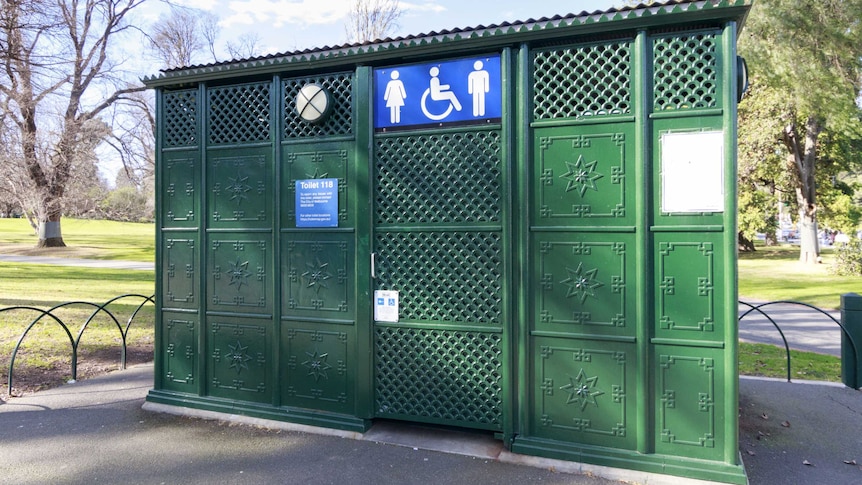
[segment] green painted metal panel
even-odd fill
[[[570,335],[593,336],[623,336],[634,340],[639,322],[635,306],[635,297],[638,291],[634,252],[634,234],[566,232],[533,232],[533,247],[537,248],[533,263],[531,299],[533,306],[531,330],[538,332],[553,332]]]
[[[690,458],[719,461],[724,460],[724,436],[722,429],[725,415],[723,350],[706,348],[656,345],[655,350],[656,441],[655,445],[656,453]]]
[[[282,405],[351,415],[355,413],[355,395],[357,367],[362,364],[357,362],[355,349],[357,345],[354,326],[347,323],[336,323],[317,321],[300,322],[292,321],[283,321],[280,348],[282,356],[282,380],[280,384],[282,396]]]
[[[162,232],[162,248],[160,273],[162,282],[162,307],[167,308],[175,308],[196,309],[200,304],[201,293],[199,285],[198,243],[197,232],[178,231]]]
[[[637,393],[635,347],[633,343],[565,338],[535,337],[536,379],[532,392],[535,402],[537,419],[532,422],[530,436],[567,442],[632,450],[636,448],[636,404],[640,398]]]
[[[272,207],[273,194],[271,152],[270,147],[254,148],[245,147],[226,150],[209,151],[207,159],[207,227],[211,229],[272,228]]]
[[[160,339],[158,347],[162,351],[160,357],[163,361],[162,389],[186,393],[195,393],[197,389],[197,381],[201,378],[197,373],[197,367],[199,356],[197,345],[198,334],[201,328],[197,314],[162,312]]]
[[[723,302],[724,273],[720,263],[727,257],[720,233],[657,233],[655,237],[655,269],[654,276],[656,323],[654,334],[656,338],[702,341],[723,341],[725,325],[736,325],[732,314],[728,315]]]
[[[245,318],[229,315],[221,316],[211,315],[206,318],[205,330],[206,334],[206,358],[207,396],[259,403],[269,403],[272,399],[275,383],[269,363],[273,357],[272,332],[272,320]]]
[[[206,276],[207,280],[207,311],[215,311],[272,315],[274,304],[272,254],[273,250],[270,235],[265,233],[212,233],[208,235]]]
[[[201,225],[200,216],[200,161],[198,152],[184,150],[165,153],[161,166],[162,187],[160,222],[165,228],[176,227],[195,227]]]

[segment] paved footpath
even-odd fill
[[[47,256],[28,256],[0,254],[0,262],[7,262],[33,264],[51,264],[63,266],[74,266],[98,268],[123,269],[140,270],[154,270],[154,263],[150,263],[134,261],[106,260],[101,260],[74,258],[46,257]]]
[[[320,428],[293,429],[283,423],[220,415],[222,420],[195,419],[143,409],[145,395],[152,386],[152,363],[21,397],[0,405],[0,475],[5,483],[20,485],[106,483],[153,484],[413,484],[436,485],[532,484],[605,485],[625,483],[692,485],[706,482],[517,455],[503,450],[501,444],[486,434],[438,430],[415,425],[388,423],[375,424],[365,435],[341,432],[325,435],[306,432]],[[836,385],[787,383],[777,380],[743,378],[740,383],[740,450],[751,485],[862,484],[862,437],[859,424],[862,419],[862,393]]]
[[[774,320],[784,334],[791,349],[827,354],[837,356],[841,355],[841,329],[832,319],[820,312],[801,305],[775,303],[762,307],[761,310]],[[744,342],[765,343],[784,346],[780,333],[770,321],[757,311],[752,311],[739,322],[739,338]],[[750,309],[749,305],[739,304],[739,316]],[[840,322],[840,311],[829,311],[828,314]],[[765,302],[740,299],[756,306]]]

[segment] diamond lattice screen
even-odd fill
[[[377,327],[375,334],[376,364],[376,406],[378,415],[420,416],[433,420],[479,424],[488,429],[499,429],[501,425],[501,334],[406,328]]]
[[[625,42],[594,45],[536,52],[534,59],[534,116],[535,120],[566,118],[577,118],[629,113],[631,109],[630,43]]]
[[[199,138],[197,132],[199,108],[198,107],[197,90],[184,90],[186,91],[165,92],[163,96],[163,142],[166,147],[192,146],[197,144]]]
[[[209,108],[209,133],[208,140],[210,144],[244,143],[266,141],[270,140],[270,97],[271,85],[267,83],[257,83],[239,85],[208,88]]]
[[[444,223],[484,223],[500,221],[500,195],[501,177],[500,134],[495,131],[483,131],[386,138],[378,139],[376,149],[377,178],[376,223],[383,224]]]
[[[380,256],[377,265],[377,288],[382,289],[392,289],[400,291],[400,318],[409,321],[456,322],[468,322],[476,324],[499,324],[501,320],[502,305],[501,301],[502,255],[500,234],[495,232],[441,232],[380,232],[376,237],[376,250]]]

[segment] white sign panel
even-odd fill
[[[661,135],[661,211],[665,213],[681,213],[724,212],[724,135],[722,131],[704,132],[668,133]]]
[[[374,290],[374,317],[375,321],[386,322],[399,322],[399,292],[388,290]]]

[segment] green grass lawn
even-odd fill
[[[786,379],[787,375],[787,360],[785,348],[766,344],[740,343],[739,354],[739,371],[741,375],[772,377]],[[791,379],[828,381],[833,382],[841,382],[841,365],[840,358],[828,355],[791,350]]]
[[[126,260],[150,262],[154,261],[155,243],[155,225],[151,223],[130,223],[95,220],[87,220],[64,218],[61,223],[62,235],[68,248],[35,249],[38,239],[26,219],[0,219],[0,253],[11,254],[50,256],[110,260]]]
[[[739,295],[742,300],[750,299],[767,301],[788,300],[804,302],[825,309],[838,309],[840,305],[840,295],[844,293],[862,293],[862,277],[837,276],[829,274],[829,268],[833,261],[832,248],[822,251],[823,263],[816,265],[804,265],[798,262],[799,247],[787,245],[774,247],[758,247],[757,251],[749,253],[739,253]]]
[[[0,262],[0,309],[15,306],[29,306],[45,310],[64,302],[81,301],[100,305],[122,294],[152,295],[154,291],[154,272]],[[25,219],[0,219],[0,253],[119,260],[154,261],[154,225],[67,219],[63,220],[63,235],[68,248],[35,249],[36,239]],[[29,391],[59,384],[71,377],[71,345],[68,336],[59,324],[51,318],[42,317],[28,333],[16,357],[13,374],[15,388]],[[122,335],[116,324],[107,314],[100,312],[92,320],[81,337],[78,352],[78,379],[119,368]],[[9,365],[14,347],[25,330],[40,316],[39,312],[21,309],[0,312],[0,397],[6,394]],[[135,318],[128,333],[129,363],[152,360],[154,318],[153,304],[147,304]],[[74,339],[96,309],[88,305],[80,304],[57,310],[56,315],[67,325]],[[119,300],[108,307],[124,329],[128,319],[143,300],[138,297]]]

